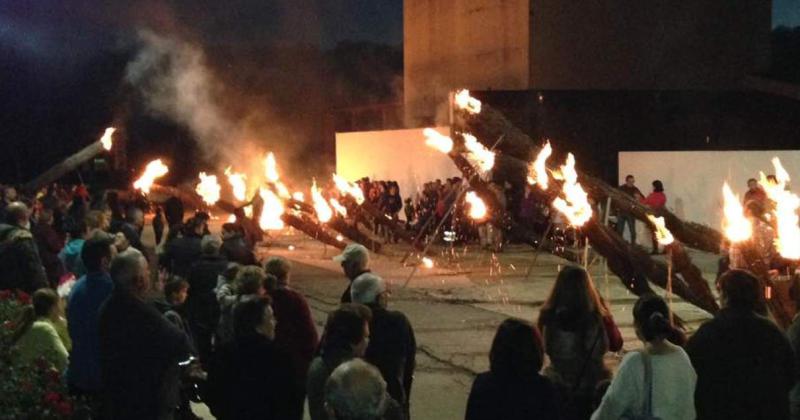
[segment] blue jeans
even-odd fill
[[[623,234],[625,225],[627,223],[629,227],[630,236],[632,245],[636,243],[636,235],[635,218],[631,215],[617,215],[616,231],[622,238]]]

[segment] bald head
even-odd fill
[[[342,364],[333,371],[325,385],[325,402],[331,418],[354,420],[375,420],[383,418],[386,405],[386,384],[377,368],[360,359],[354,359]]]
[[[7,216],[6,223],[20,226],[27,227],[30,217],[30,213],[28,208],[23,202],[16,201],[9,204],[6,208]]]
[[[130,293],[139,297],[143,297],[149,289],[148,272],[148,267],[147,260],[139,253],[121,253],[112,260],[110,267],[110,273],[117,289]]]

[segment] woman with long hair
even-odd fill
[[[600,383],[609,379],[611,375],[602,358],[608,350],[617,351],[622,347],[621,335],[604,303],[597,292],[589,275],[583,268],[575,266],[566,266],[559,274],[550,295],[541,309],[538,325],[543,334],[545,351],[551,363],[545,368],[544,374],[555,383],[560,395],[561,411],[566,419],[586,419],[591,412],[596,388]]]
[[[543,364],[544,351],[541,337],[536,327],[528,322],[512,318],[504,321],[499,327],[494,338],[490,353],[490,370],[477,376],[470,391],[466,412],[466,420],[479,420],[502,419],[511,420],[520,419],[554,420],[559,418],[555,390],[551,382],[539,373]]]
[[[665,300],[653,293],[640,297],[633,308],[634,324],[637,336],[645,344],[642,351],[628,353],[623,359],[616,375],[598,408],[592,416],[592,420],[631,418],[657,418],[663,420],[692,420],[696,417],[694,399],[694,395],[697,376],[688,356],[682,348],[671,343],[668,338],[676,334],[669,321],[669,310]]]
[[[43,288],[34,292],[32,296],[32,303],[26,307],[17,323],[17,328],[12,339],[18,350],[16,361],[20,364],[28,364],[43,357],[61,372],[67,366],[68,356],[67,344],[63,340],[59,334],[57,324],[63,322],[63,311],[59,297],[53,289]]]

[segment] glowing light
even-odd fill
[[[105,130],[100,140],[103,148],[107,151],[111,151],[113,141],[112,137],[116,129],[113,127],[109,127],[105,129]]]
[[[207,175],[204,171],[199,174],[200,181],[196,187],[196,191],[207,205],[214,205],[220,198],[221,187],[218,182],[216,175]]]
[[[428,269],[430,269],[434,267],[434,263],[433,260],[427,257],[423,257],[422,260],[423,266]]]
[[[482,104],[479,100],[471,96],[469,90],[463,89],[458,91],[457,91],[454,97],[454,102],[457,108],[462,109],[466,111],[470,114],[477,114],[481,112],[481,108]]]
[[[233,194],[236,199],[240,201],[246,201],[247,189],[246,180],[247,178],[245,174],[232,172],[231,167],[229,167],[224,171],[230,185],[231,185]]]
[[[468,191],[465,197],[466,202],[470,204],[469,217],[475,220],[480,220],[486,217],[488,211],[486,206],[483,200],[473,191]]]
[[[259,194],[264,202],[261,214],[259,218],[259,225],[262,230],[278,230],[283,229],[284,223],[281,217],[284,213],[284,207],[283,203],[275,193],[268,189],[264,188],[259,188]]]
[[[243,210],[244,210],[245,216],[248,218],[252,218],[253,216],[253,209],[252,205],[247,205],[249,206],[245,206]]]
[[[575,170],[575,157],[569,152],[565,165],[553,173],[553,177],[564,181],[562,187],[561,197],[556,197],[553,202],[554,207],[562,213],[567,218],[571,225],[577,227],[581,226],[591,219],[592,213],[592,208],[588,201],[588,195],[577,181],[577,173]]]
[[[665,221],[663,217],[657,217],[648,214],[647,216],[650,221],[655,227],[655,234],[658,244],[665,246],[672,244],[674,242],[674,238],[670,231],[665,227]]]
[[[305,197],[303,192],[301,192],[297,191],[299,192],[295,192],[292,194],[292,198],[296,201],[300,202],[304,202]]]
[[[434,148],[444,153],[449,153],[452,151],[454,143],[451,138],[440,133],[432,128],[426,128],[423,130],[423,134],[426,138],[426,145]]]
[[[148,163],[142,176],[133,183],[134,188],[148,194],[153,183],[156,179],[161,177],[168,173],[169,169],[159,158]]]
[[[269,152],[265,159],[265,175],[267,180],[273,183],[279,181],[279,175],[277,170],[277,166],[275,156],[272,152]]]
[[[800,197],[785,188],[790,179],[788,173],[783,167],[779,159],[775,157],[772,161],[775,170],[777,183],[768,180],[764,173],[760,173],[760,183],[771,200],[775,202],[775,208],[774,213],[777,220],[777,236],[775,242],[776,248],[782,257],[793,260],[800,259],[800,229],[797,211],[800,206]]]
[[[333,208],[338,213],[342,216],[345,217],[347,216],[347,208],[340,204],[340,202],[335,198],[330,198],[329,202]]]
[[[727,238],[733,243],[743,242],[749,239],[752,234],[752,224],[745,216],[743,207],[738,196],[734,194],[727,182],[724,182],[723,189],[724,204],[723,211],[724,215],[722,223],[723,230]]]
[[[479,167],[481,171],[488,172],[493,168],[495,161],[495,153],[491,151],[478,141],[476,137],[466,133],[462,134],[464,140],[464,144],[469,152],[467,156],[470,161]]]
[[[236,223],[237,221],[236,215],[232,214],[227,218],[227,223]]]
[[[549,178],[547,172],[546,163],[547,159],[551,156],[553,151],[549,141],[548,140],[537,156],[534,162],[529,166],[528,183],[531,185],[538,185],[539,188],[547,191]]]
[[[344,237],[340,234],[339,233],[336,237],[336,240],[340,242],[342,242],[344,239]]]
[[[332,210],[325,200],[318,188],[317,189],[316,181],[313,181],[311,189],[313,204],[318,220],[323,223],[328,222],[332,218],[333,214]]]
[[[363,192],[360,187],[356,184],[348,181],[342,177],[334,173],[333,178],[335,184],[337,188],[341,193],[349,195],[353,197],[359,205],[363,203],[365,199]]]

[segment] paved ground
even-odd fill
[[[406,313],[415,329],[418,344],[417,367],[412,394],[412,418],[417,419],[463,419],[468,393],[475,374],[488,368],[488,352],[496,328],[505,318],[513,316],[533,321],[538,317],[538,309],[547,296],[558,271],[565,261],[547,254],[538,255],[535,266],[526,277],[534,252],[528,247],[512,246],[505,252],[497,255],[468,248],[441,251],[433,269],[404,266],[400,262],[404,255],[404,246],[397,246],[386,250],[387,255],[374,257],[371,268],[390,282],[392,291],[391,308]],[[292,286],[307,296],[317,325],[321,328],[328,313],[337,306],[339,298],[346,284],[337,264],[330,260],[336,252],[302,236],[289,234],[276,239],[272,247],[262,249],[262,256],[282,255],[294,261]],[[610,303],[615,319],[620,326],[625,340],[625,349],[618,354],[607,354],[608,364],[615,368],[624,353],[640,346],[632,327],[631,309],[636,297],[627,292],[616,277],[604,274],[600,260],[590,270],[601,293]],[[675,310],[693,329],[710,315],[676,299]],[[697,253],[693,257],[708,279],[712,279],[716,265],[715,256]],[[197,407],[197,413],[210,417],[204,407]],[[415,255],[408,262],[417,262]]]

